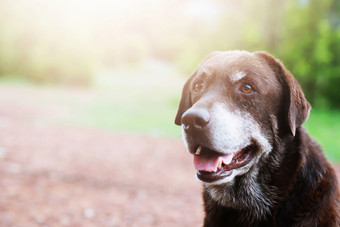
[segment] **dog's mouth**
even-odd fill
[[[236,152],[228,154],[221,153],[200,145],[196,145],[194,149],[194,165],[197,171],[197,175],[198,179],[204,182],[210,183],[222,179],[231,175],[234,170],[242,167],[248,164],[253,158],[255,154],[258,149],[256,145],[253,143]]]

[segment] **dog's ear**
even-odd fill
[[[186,110],[187,110],[192,106],[191,95],[190,85],[191,83],[191,77],[185,84],[182,91],[182,94],[178,109],[177,114],[175,120],[175,124],[180,126],[181,124],[181,120],[182,116]]]
[[[256,55],[261,57],[266,60],[266,61],[279,78],[280,82],[283,83],[287,91],[285,95],[287,95],[288,103],[287,109],[288,111],[288,122],[291,134],[295,137],[296,129],[308,119],[311,107],[309,103],[306,99],[302,90],[299,84],[293,76],[284,66],[280,61],[272,56],[265,52],[255,52]]]

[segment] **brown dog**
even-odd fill
[[[203,195],[206,215],[204,222],[204,227],[235,226],[308,226],[340,226],[339,189],[334,171],[325,158],[319,146],[300,125],[308,119],[310,107],[298,83],[280,61],[263,52],[230,51],[214,53],[205,59],[184,86],[175,124],[182,126],[183,136],[186,147],[194,157],[194,165],[197,170],[197,178],[203,183],[204,189]]]

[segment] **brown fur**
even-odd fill
[[[320,147],[300,125],[309,117],[310,106],[305,98],[300,86],[293,76],[283,65],[280,61],[263,52],[233,57],[233,53],[215,52],[204,61],[184,86],[178,111],[175,121],[176,125],[181,125],[182,116],[195,104],[207,109],[215,102],[223,100],[231,107],[249,112],[259,124],[270,140],[273,148],[268,156],[260,158],[256,164],[259,173],[254,177],[248,173],[235,177],[234,185],[223,185],[205,186],[203,194],[205,214],[204,227],[235,226],[327,226],[332,227],[340,226],[340,199],[339,188],[334,171],[326,159]],[[242,70],[246,72],[257,86],[261,88],[261,93],[256,96],[240,97],[233,93],[233,88],[228,85],[224,85],[224,78],[237,70]],[[200,96],[191,92],[194,81],[206,73],[210,74],[209,88],[204,95]],[[195,142],[202,140],[202,136],[196,133],[191,135],[187,142],[189,147]],[[214,190],[225,196],[219,201],[212,197],[208,190]],[[252,191],[248,187],[254,187],[257,189]]]

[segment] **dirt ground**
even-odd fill
[[[201,187],[194,177],[195,173],[190,155],[186,153],[180,138],[176,139],[159,138],[142,135],[106,132],[98,130],[48,124],[37,124],[37,119],[53,114],[55,110],[18,103],[14,97],[30,100],[40,94],[30,90],[23,91],[16,88],[0,87],[0,226],[26,227],[35,226],[139,226],[200,226],[203,216],[201,196]]]

